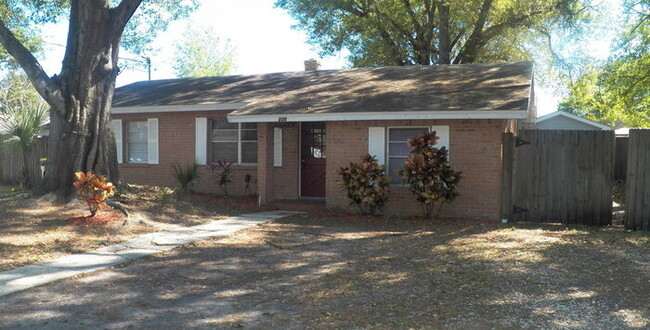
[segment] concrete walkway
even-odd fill
[[[173,249],[181,245],[212,238],[221,237],[257,225],[285,217],[301,213],[293,211],[272,211],[257,213],[245,214],[196,226],[181,228],[170,231],[152,233],[121,243],[80,254],[68,256],[7,271],[0,272],[0,296],[27,289],[44,284],[99,270],[124,263],[145,256]]]

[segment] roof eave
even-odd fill
[[[480,111],[464,110],[462,111],[420,111],[381,113],[373,112],[337,113],[305,114],[280,114],[248,115],[228,114],[228,121],[235,123],[262,122],[309,122],[332,121],[380,120],[402,120],[435,119],[523,119],[527,118],[528,110],[502,110]]]
[[[143,106],[131,106],[121,107],[119,106],[111,108],[111,114],[132,114],[155,113],[182,112],[207,111],[212,111],[235,110],[242,109],[247,103],[207,103],[205,104],[181,105],[165,105]]]

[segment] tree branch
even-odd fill
[[[115,18],[115,22],[114,31],[121,33],[129,20],[142,2],[144,0],[122,0],[120,4],[116,7],[111,9],[112,13]]]
[[[480,47],[483,42],[483,32],[490,10],[492,7],[493,0],[484,0],[479,13],[478,17],[471,34],[454,61],[454,64],[459,64],[466,61],[472,63],[473,62]]]
[[[0,42],[11,56],[17,61],[24,71],[38,93],[55,109],[59,110],[63,109],[64,101],[60,88],[55,83],[46,73],[38,61],[33,55],[16,37],[6,26],[0,19]]]
[[[415,29],[415,31],[422,31],[422,28],[417,18],[409,0],[401,0],[413,25]]]

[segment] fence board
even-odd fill
[[[614,134],[610,131],[566,131],[522,130],[517,138],[531,143],[515,147],[512,170],[512,194],[513,210],[523,211],[510,214],[513,221],[560,222],[568,224],[605,225],[611,223],[612,185],[614,162]]]
[[[624,222],[626,229],[637,230],[650,230],[650,172],[650,139],[650,130],[632,129],[630,132],[628,148],[628,161],[626,183],[625,216]]]
[[[22,168],[23,160],[20,151],[13,146],[5,142],[6,138],[0,136],[0,183],[7,184],[16,185],[20,183],[22,174]],[[43,158],[47,156],[47,138],[41,138],[36,140],[29,157],[30,166],[29,167],[32,186],[38,185],[42,179],[40,164],[39,159]]]
[[[615,157],[614,180],[626,180],[626,175],[628,156],[628,148],[629,136],[616,136]]]

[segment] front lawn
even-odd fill
[[[0,271],[7,270],[71,254],[80,253],[127,240],[147,233],[172,229],[181,226],[196,225],[242,212],[236,200],[225,200],[212,195],[194,195],[179,201],[170,189],[141,186],[132,186],[123,194],[110,199],[121,202],[129,213],[128,217],[120,211],[111,209],[102,211],[94,218],[86,219],[89,214],[88,208],[77,200],[65,205],[56,204],[51,196],[36,198],[0,201],[0,267]],[[1,186],[0,197],[5,190],[5,196],[12,193],[11,187]]]
[[[532,225],[461,221],[412,221],[321,213],[313,213],[278,220],[217,239],[199,242],[141,259],[128,265],[33,289],[0,299],[0,328],[63,328],[67,327],[102,328],[233,328],[397,329],[419,328],[488,329],[550,328],[593,329],[650,328],[650,246],[648,234],[625,232],[616,228],[599,229],[550,225]]]

